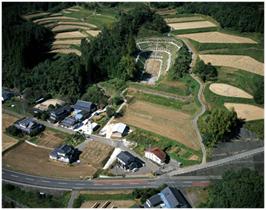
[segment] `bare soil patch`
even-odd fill
[[[145,68],[146,72],[152,75],[153,76],[158,76],[160,71],[161,62],[159,60],[155,59],[147,59],[145,63]]]
[[[197,21],[195,22],[188,22],[176,23],[172,23],[168,24],[169,26],[175,30],[189,29],[200,28],[216,27],[216,24],[213,23],[209,21]]]
[[[18,143],[18,140],[12,137],[8,136],[8,135],[3,133],[2,136],[2,152],[3,152],[14,145]]]
[[[49,99],[45,101],[39,104],[38,104],[35,106],[33,107],[44,111],[47,110],[48,110],[49,105],[57,106],[56,105],[56,104],[60,105],[64,105],[65,103],[65,102],[59,99]]]
[[[66,135],[59,133],[57,133],[53,131],[47,129],[39,135],[38,135],[37,139],[38,138],[37,144],[41,146],[42,146],[53,149],[59,146],[64,143],[64,137],[65,139]]]
[[[166,23],[173,23],[186,22],[195,21],[204,20],[204,18],[200,16],[192,16],[190,17],[186,17],[170,18],[165,18]]]
[[[100,168],[98,167],[103,167],[105,163],[108,159],[112,152],[114,148],[108,145],[100,143],[95,141],[92,141],[87,144],[80,157],[81,161],[94,167]]]
[[[135,201],[133,200],[109,200],[111,203],[105,208],[129,208],[135,204]],[[99,204],[98,208],[102,208],[102,207],[106,202],[108,200],[100,201],[102,200],[98,200],[94,201],[88,201],[83,203],[80,208],[91,208],[97,203]]]
[[[32,146],[26,143],[22,143],[13,149],[6,152],[3,156],[3,166],[11,169],[28,173],[35,175],[60,178],[73,178],[75,179],[80,178],[84,178],[87,176],[92,176],[97,170],[97,169],[81,161],[82,163],[71,166],[55,161],[49,160],[49,153],[52,151],[48,149],[39,148]]]
[[[209,89],[216,94],[219,95],[230,97],[234,97],[247,98],[252,99],[253,97],[253,96],[243,90],[233,86],[227,84],[219,83],[214,83],[209,86]]]
[[[248,56],[236,55],[223,55],[209,54],[205,54],[203,55],[199,55],[202,60],[206,63],[210,63],[215,66],[223,66],[235,68],[245,70],[252,73],[258,74],[263,76],[264,74],[264,64]]]
[[[118,119],[125,123],[131,125],[150,131],[155,133],[169,138],[179,142],[187,146],[197,150],[199,147],[198,138],[192,124],[191,116],[182,112],[173,110],[162,106],[146,102],[140,101],[136,101],[128,106],[125,113],[123,117]]]
[[[232,108],[236,111],[238,118],[244,119],[247,121],[262,119],[264,119],[264,109],[256,106],[247,104],[233,103],[224,103],[224,105],[227,109],[231,110]]]
[[[75,39],[79,38],[82,39],[80,38],[84,38],[87,36],[82,33],[78,31],[73,31],[75,32],[64,32],[56,34],[55,39],[68,39],[77,38]]]
[[[200,33],[184,34],[178,35],[178,37],[187,38],[194,40],[201,43],[252,43],[250,44],[257,43],[257,42],[249,38],[237,36],[235,35],[230,35],[225,33],[217,32],[203,32],[205,33]]]

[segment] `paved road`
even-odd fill
[[[129,189],[142,188],[154,188],[158,187],[163,184],[174,185],[178,187],[184,187],[200,185],[208,183],[214,179],[220,179],[220,176],[190,176],[170,177],[154,178],[146,179],[148,178],[114,179],[103,179],[83,180],[79,180],[59,179],[43,177],[30,175],[22,173],[12,171],[7,169],[2,169],[2,181],[4,182],[40,188],[61,190],[65,191],[76,190],[113,190]]]
[[[230,156],[226,158],[221,159],[214,161],[209,162],[204,164],[192,166],[184,168],[174,171],[168,173],[167,175],[169,176],[173,176],[177,175],[184,174],[195,171],[212,167],[223,165],[231,162],[237,160],[249,157],[260,153],[264,152],[264,147],[260,147],[260,148],[253,149],[245,152]]]

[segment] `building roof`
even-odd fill
[[[14,96],[14,93],[8,90],[2,90],[2,100],[7,100]]]
[[[65,118],[60,124],[68,127],[75,125],[78,121],[74,116],[70,116],[70,117]]]
[[[174,188],[170,187],[166,187],[159,193],[164,203],[166,208],[171,208],[184,207],[189,208],[190,206],[183,196],[180,191]]]
[[[126,151],[124,151],[120,152],[117,156],[117,158],[124,162],[127,166],[128,165],[133,161],[135,160],[135,157],[130,153]]]
[[[145,208],[150,208],[155,207],[162,203],[163,203],[163,202],[159,194],[156,194],[154,195],[148,199],[147,200],[144,205]]]
[[[125,130],[127,126],[126,124],[122,123],[118,123],[114,124],[112,128],[112,132],[117,132],[122,134]]]
[[[147,151],[152,153],[157,156],[157,157],[163,161],[164,161],[166,157],[166,153],[161,150],[160,148],[156,147],[154,148],[150,148],[145,151]]]
[[[95,106],[96,105],[91,102],[84,101],[80,100],[78,100],[72,107],[76,110],[82,110],[90,112]]]
[[[60,107],[51,111],[50,113],[56,115],[60,115],[64,113],[65,112],[71,112],[71,106],[70,108],[67,104],[66,106]]]
[[[22,119],[17,121],[16,124],[20,126],[21,127],[29,129],[30,129],[35,127],[39,124],[37,123],[31,118],[24,118]]]

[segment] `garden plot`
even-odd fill
[[[238,118],[244,119],[247,121],[255,120],[264,119],[264,109],[256,106],[247,104],[233,103],[224,103],[224,106],[229,110],[233,109],[236,111]]]
[[[67,54],[74,53],[80,56],[81,54],[81,52],[79,50],[75,49],[70,49],[72,48],[68,49],[62,49],[64,48],[60,49],[56,49],[49,52],[52,53],[56,53]]]
[[[175,30],[192,29],[199,28],[203,28],[216,27],[217,25],[209,21],[196,21],[194,22],[188,22],[176,23],[172,23],[168,24],[169,26]]]
[[[204,32],[202,33],[198,33],[186,34],[178,35],[178,37],[187,38],[194,40],[201,43],[245,43],[256,44],[257,42],[249,38],[237,36],[235,35],[230,35],[225,33],[217,32]]]
[[[64,32],[56,34],[55,39],[78,39],[87,38],[85,37],[87,36],[82,33],[78,31],[73,31],[75,32]]]
[[[127,108],[123,117],[119,119],[121,121],[127,124],[146,130],[153,132],[162,136],[164,136],[181,143],[189,147],[197,150],[200,148],[197,135],[194,129],[192,124],[192,120],[191,116],[180,111],[176,111],[170,108],[142,101],[136,101],[135,103],[129,104]]]
[[[185,17],[169,18],[165,18],[166,23],[175,23],[184,22],[188,22],[197,21],[204,20],[204,18],[200,16],[193,16],[189,17]]]
[[[92,166],[98,168],[102,168],[107,160],[108,160],[114,149],[113,147],[105,144],[94,141],[90,141],[92,142],[87,143],[86,147],[83,150],[80,157],[81,162]]]
[[[252,99],[253,97],[253,96],[243,90],[233,86],[227,84],[219,83],[214,83],[210,85],[209,88],[212,92],[218,95],[220,95],[228,97],[236,97]]]
[[[64,178],[83,179],[88,176],[93,176],[97,169],[85,163],[81,162],[72,166],[70,166],[60,162],[49,160],[49,154],[52,150],[35,147],[26,143],[23,143],[12,149],[8,151],[3,155],[2,159],[2,163],[4,167],[10,169],[27,173],[39,176],[43,176],[59,178]]]
[[[206,63],[210,63],[215,66],[223,66],[235,68],[240,69],[253,73],[258,74],[263,76],[264,74],[264,64],[248,56],[236,55],[227,55],[209,54],[205,54],[203,55],[199,55],[202,60]]]

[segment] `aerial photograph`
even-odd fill
[[[2,208],[220,208],[264,208],[264,2],[90,2],[86,1],[76,2],[65,1],[57,2],[12,2],[2,1],[1,5],[2,31],[2,139]]]

